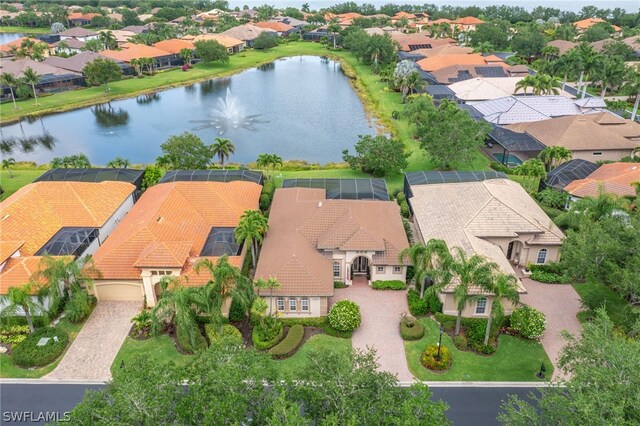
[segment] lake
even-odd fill
[[[21,37],[22,37],[23,34],[15,33],[0,33],[0,45],[8,43]]]
[[[275,153],[286,159],[324,163],[342,160],[342,149],[353,147],[360,134],[376,134],[376,123],[368,117],[360,100],[337,62],[311,56],[302,56],[284,59],[225,78],[221,78],[163,91],[154,94],[42,117],[2,127],[2,137],[26,137],[42,135],[47,132],[57,140],[53,150],[38,149],[30,154],[18,150],[10,155],[18,161],[48,162],[54,157],[85,153],[93,164],[104,165],[116,156],[127,158],[133,163],[152,163],[161,153],[160,145],[170,136],[190,131],[199,135],[207,145],[217,137],[232,139],[237,152],[229,158],[231,162],[246,163],[254,161],[260,153]]]

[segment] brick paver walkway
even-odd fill
[[[521,302],[533,307],[546,315],[547,323],[547,328],[541,340],[542,345],[556,368],[553,379],[567,378],[557,367],[557,363],[560,353],[566,342],[560,334],[563,329],[574,335],[579,335],[582,328],[576,316],[581,309],[580,304],[580,298],[571,285],[540,283],[529,278],[522,278],[523,283],[528,293],[521,296]]]
[[[111,378],[110,368],[131,327],[131,319],[140,312],[142,305],[138,302],[99,302],[91,315],[55,370],[45,378],[68,380],[107,380]]]
[[[359,328],[353,334],[352,343],[353,347],[358,349],[375,348],[381,370],[395,374],[400,381],[410,381],[414,380],[408,368],[404,348],[404,344],[399,332],[399,321],[403,312],[409,313],[405,291],[377,291],[370,288],[364,279],[355,278],[353,286],[343,289],[336,289],[334,295],[331,299],[331,304],[339,300],[346,299],[352,300],[360,306],[362,317],[362,322]]]

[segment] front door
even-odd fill
[[[355,274],[364,274],[367,272],[368,266],[368,260],[367,258],[363,256],[359,256],[353,260],[352,266],[354,275]]]

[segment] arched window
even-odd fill
[[[544,248],[540,250],[537,257],[537,264],[544,264],[546,261],[547,253],[547,249]]]

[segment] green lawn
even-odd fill
[[[0,26],[0,33],[9,33],[32,34],[47,34],[51,32],[49,28],[32,27],[10,26]]]
[[[49,365],[41,368],[37,368],[32,370],[28,369],[24,369],[14,365],[9,355],[5,354],[0,354],[0,378],[41,378],[55,369],[65,354],[63,353],[56,361]],[[69,344],[66,349],[68,349],[84,324],[74,324],[70,322],[65,318],[62,318],[57,326],[68,334],[69,338]]]
[[[540,180],[540,178],[520,175],[516,175],[510,174],[512,175],[508,175],[508,178],[517,182],[530,194],[535,195],[538,191]]]
[[[546,377],[551,377],[553,373],[553,367],[545,351],[540,343],[505,335],[499,336],[498,352],[491,356],[483,356],[470,352],[460,351],[456,349],[450,337],[446,333],[442,338],[442,344],[450,350],[452,357],[452,366],[447,372],[440,374],[432,372],[423,367],[420,361],[421,354],[428,345],[438,343],[438,326],[435,321],[427,318],[422,320],[426,330],[425,336],[421,340],[405,342],[405,351],[410,371],[418,379],[426,381],[538,381],[535,374],[540,368],[542,362],[547,369]]]
[[[169,336],[164,334],[159,336],[150,338],[145,340],[136,340],[129,337],[126,338],[111,367],[112,372],[116,369],[120,367],[122,361],[124,361],[126,366],[135,356],[142,356],[151,358],[161,364],[172,362],[179,366],[185,365],[194,359],[192,355],[183,355],[177,350],[173,339]]]
[[[573,283],[572,285],[581,298],[585,298],[592,294],[596,295],[598,299],[605,301],[605,308],[610,319],[616,324],[624,324],[625,320],[624,316],[625,312],[623,308],[629,303],[618,294],[603,284],[594,280],[590,280],[584,283]],[[577,316],[580,322],[588,321],[592,317],[592,313],[588,311],[581,311]]]
[[[34,181],[38,177],[45,172],[45,170],[39,169],[21,169],[17,170],[12,170],[14,177],[12,178],[7,170],[0,171],[0,185],[5,192],[0,196],[0,200],[4,200],[9,196],[22,187]]]
[[[308,368],[309,362],[309,353],[314,349],[325,351],[330,351],[341,352],[347,354],[351,352],[352,348],[351,339],[346,339],[334,337],[323,334],[312,336],[292,357],[282,360],[274,360],[272,361],[281,378],[300,379],[305,377],[305,372]]]

